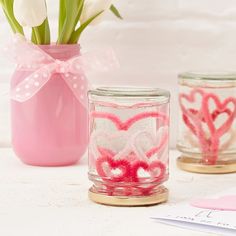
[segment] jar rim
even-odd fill
[[[169,91],[157,88],[145,87],[98,87],[98,88],[91,90],[90,89],[88,93],[91,95],[107,97],[164,97],[168,98],[170,97],[170,93]]]
[[[195,72],[192,71],[188,72],[184,72],[179,74],[178,77],[180,79],[189,79],[196,80],[213,81],[221,81],[219,80],[228,81],[232,81],[236,80],[236,72],[229,72],[225,71],[221,72]]]

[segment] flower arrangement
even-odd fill
[[[116,16],[121,19],[122,18],[117,8],[112,4],[112,0],[60,0],[59,8],[58,33],[57,44],[77,44],[83,31],[90,25],[98,24],[102,19],[106,12],[109,10]],[[32,28],[31,41],[35,44],[51,44],[50,33],[50,28],[47,13],[47,6],[45,0],[0,0],[4,13],[14,33],[18,33],[24,35],[24,27],[28,27]]]
[[[112,49],[97,50],[92,52],[82,52],[79,44],[80,36],[89,25],[97,25],[108,11],[113,12],[118,18],[122,18],[119,12],[110,0],[59,0],[58,34],[56,42],[51,40],[46,0],[0,0],[3,11],[15,35],[4,48],[4,53],[12,59],[17,66],[12,76],[10,93],[11,101],[12,146],[17,156],[26,164],[40,166],[62,166],[75,164],[83,155],[88,145],[87,98],[88,84],[87,73],[94,71],[106,71],[116,66],[117,62]],[[28,39],[29,32],[32,40]]]

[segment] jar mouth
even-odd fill
[[[49,45],[39,45],[40,49],[41,49],[46,53],[48,54],[55,59],[63,60],[67,60],[72,58],[73,57],[80,55],[80,49],[81,49],[79,44],[51,44]]]
[[[99,87],[97,88],[89,91],[90,96],[91,95],[107,97],[152,97],[164,97],[168,98],[170,97],[170,93],[166,90],[161,89],[157,88],[145,87]]]
[[[188,72],[180,73],[178,76],[179,79],[188,79],[197,80],[214,81],[218,81],[222,80],[227,81],[235,81],[236,79],[236,72],[222,71],[224,72]]]

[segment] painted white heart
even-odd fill
[[[114,159],[119,159],[126,156],[131,152],[132,152],[132,148],[129,141],[130,134],[124,131],[120,131],[115,133],[116,134],[109,134],[103,131],[93,131],[93,132],[90,137],[90,142],[89,146],[90,158],[93,158],[94,160],[90,159],[90,161],[94,162],[97,158],[105,153],[108,155],[113,156]]]
[[[155,135],[146,130],[141,131],[137,133],[133,136],[132,141],[132,147],[134,152],[139,158],[139,159],[147,162],[150,163],[152,162],[152,158],[154,155],[155,159],[162,159],[164,151],[167,147],[168,141],[168,126],[164,126],[159,128]],[[145,145],[149,147],[147,148],[144,147],[144,143]]]

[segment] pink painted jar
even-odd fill
[[[213,74],[209,73],[192,73],[191,72],[179,74],[179,124],[178,141],[177,146],[181,153],[181,157],[176,161],[179,167],[187,171],[202,173],[227,173],[236,171],[236,84],[236,74],[228,73],[217,73]]]
[[[151,205],[166,201],[168,194],[168,190],[162,185],[168,178],[168,166],[169,100],[169,93],[163,90],[148,88],[99,88],[89,92],[89,118],[90,122],[89,165],[89,179],[93,182],[93,186],[89,191],[89,197],[96,202],[109,205],[128,206]]]
[[[38,166],[63,166],[76,164],[83,155],[86,149],[88,141],[87,122],[87,111],[77,99],[63,79],[60,73],[54,73],[44,87],[36,94],[31,98],[25,102],[11,101],[11,115],[12,137],[12,142],[13,148],[17,156],[26,164]],[[40,48],[54,58],[63,61],[65,61],[73,57],[80,55],[80,45],[44,45]],[[16,70],[11,81],[11,89],[12,89],[34,71],[30,71]]]

